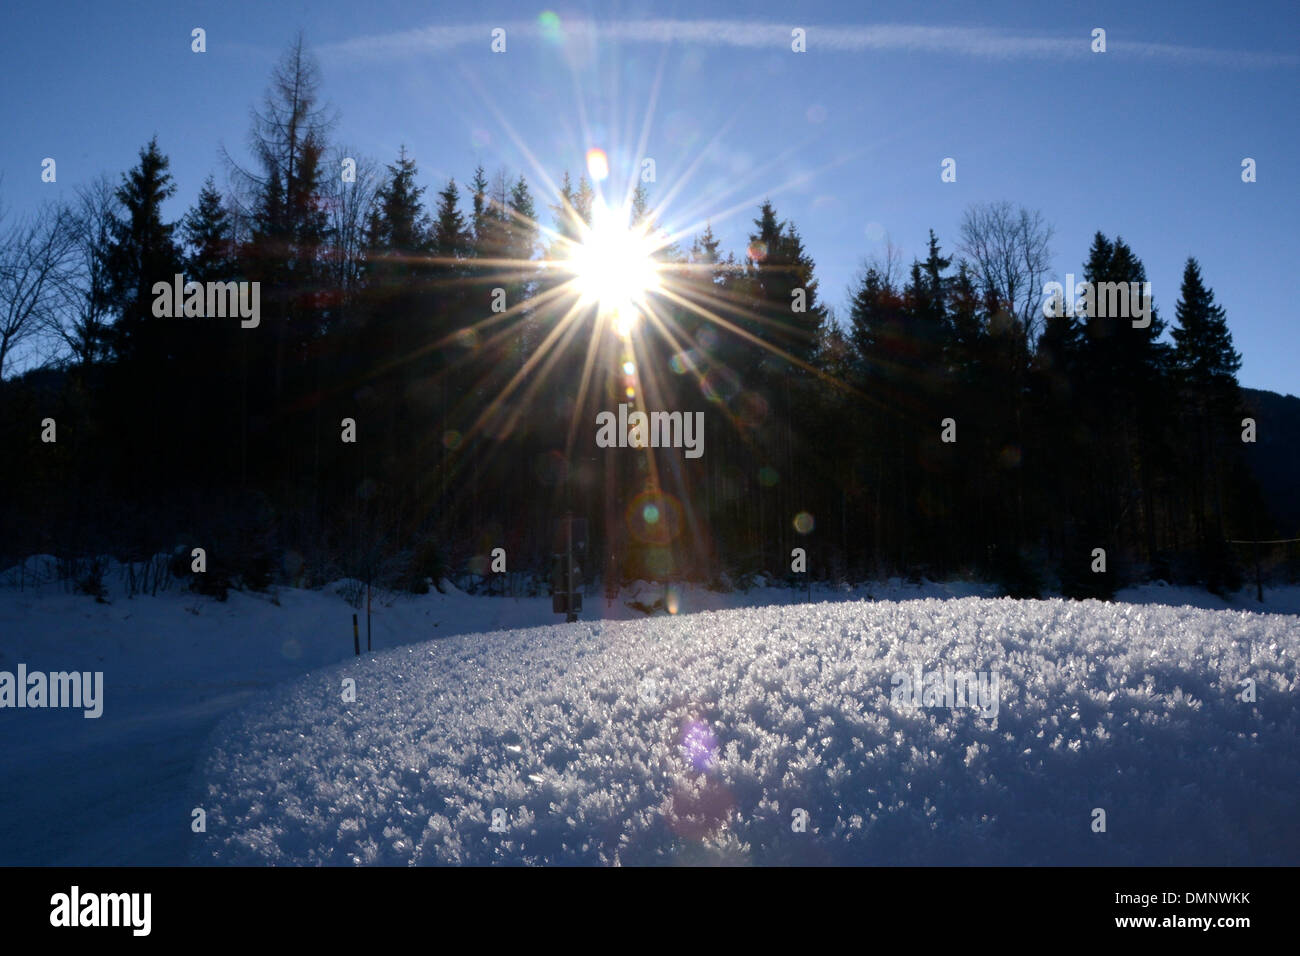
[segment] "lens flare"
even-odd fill
[[[793,524],[796,531],[802,535],[807,535],[813,530],[815,523],[813,516],[809,513],[805,511],[801,511],[795,516]]]
[[[541,13],[537,18],[539,31],[546,40],[555,43],[563,42],[562,24],[558,15],[552,11],[548,10]]]
[[[710,769],[716,761],[718,745],[714,734],[705,721],[690,721],[683,729],[680,747],[683,756],[697,771],[704,772]]]
[[[593,182],[601,182],[609,177],[609,166],[608,159],[604,151],[598,148],[593,148],[587,151],[586,160],[587,168]]]
[[[657,546],[667,546],[682,533],[684,509],[675,497],[664,491],[647,490],[637,495],[628,506],[625,515],[626,524],[634,539],[643,544]]]
[[[701,390],[705,397],[710,401],[723,403],[728,402],[739,392],[741,385],[739,377],[730,369],[722,366],[715,366],[706,373],[700,383]]]

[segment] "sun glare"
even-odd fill
[[[628,227],[625,216],[621,216],[599,202],[593,210],[591,227],[572,251],[570,264],[578,292],[585,304],[596,304],[600,312],[613,318],[618,332],[626,334],[643,308],[647,294],[660,288],[658,267],[653,257],[655,247],[652,239],[644,231]]]

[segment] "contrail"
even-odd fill
[[[827,25],[729,20],[648,19],[607,22],[576,18],[545,29],[533,20],[424,27],[406,31],[358,37],[320,47],[321,54],[377,59],[422,54],[481,44],[487,50],[493,28],[505,28],[508,37],[540,41],[558,35],[568,42],[612,41],[651,44],[676,43],[752,49],[789,49],[793,28],[805,29],[808,52],[850,53],[868,51],[931,53],[989,60],[1074,60],[1092,56],[1090,29],[1070,37],[1019,35],[991,28],[905,25]],[[1178,64],[1244,68],[1285,68],[1300,65],[1300,55],[1217,49],[1126,40],[1111,33],[1105,55]]]

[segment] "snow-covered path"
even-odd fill
[[[190,828],[196,762],[218,720],[275,684],[321,666],[352,657],[351,609],[334,594],[283,589],[277,607],[268,596],[233,592],[225,603],[178,593],[98,604],[83,596],[47,591],[43,594],[0,589],[0,670],[13,671],[20,661],[33,671],[104,671],[104,715],[86,720],[80,711],[0,709],[0,864],[96,865],[185,863],[195,837]],[[381,608],[374,616],[374,647],[391,647],[444,634],[546,621],[550,600],[486,600],[453,593]]]

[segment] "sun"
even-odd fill
[[[660,289],[659,265],[654,258],[656,243],[646,230],[628,225],[626,211],[619,214],[598,200],[592,211],[592,222],[570,253],[568,267],[572,271],[577,292],[583,305],[595,304],[600,314],[611,318],[620,331],[626,331],[644,309],[648,295]]]

